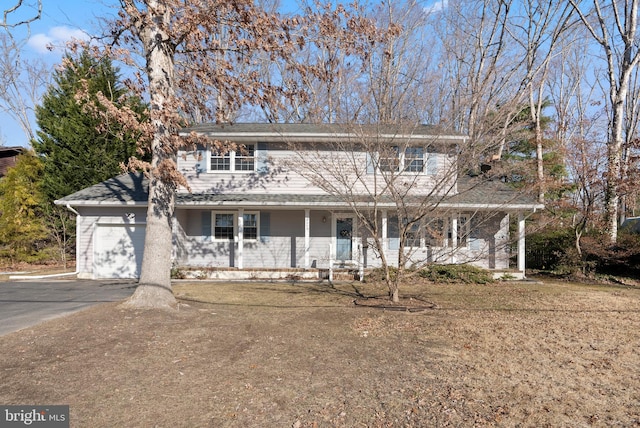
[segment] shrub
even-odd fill
[[[385,281],[385,272],[384,268],[375,268],[365,274],[365,278],[369,281],[376,282],[381,281]],[[397,274],[397,268],[393,267],[389,267],[390,277],[392,281],[396,278]]]
[[[493,283],[494,279],[489,271],[472,265],[464,264],[451,264],[447,265],[433,265],[419,271],[420,276],[433,282],[448,283],[485,284]]]

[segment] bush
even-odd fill
[[[490,272],[484,269],[472,265],[464,264],[450,264],[448,265],[433,265],[419,271],[420,277],[427,279],[433,282],[448,283],[485,284],[495,282]]]
[[[640,277],[640,234],[632,233],[620,233],[616,246],[610,246],[604,240],[591,237],[586,237],[583,241],[583,251],[586,262],[593,266],[598,274],[611,275],[620,275],[634,277]]]
[[[526,264],[529,269],[547,270],[548,271],[567,270],[571,271],[580,264],[579,257],[576,261],[575,240],[573,230],[569,228],[557,229],[547,230],[532,234],[526,237]]]
[[[375,268],[370,271],[366,273],[365,277],[367,280],[372,282],[385,281],[385,272],[384,268]],[[397,267],[389,267],[390,278],[393,282],[397,275]]]

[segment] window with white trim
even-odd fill
[[[233,240],[235,235],[235,219],[236,215],[233,213],[221,213],[217,212],[213,214],[214,218],[213,236],[214,240],[219,241],[226,241]]]
[[[245,240],[258,240],[258,213],[244,213],[243,218],[243,236]]]
[[[458,247],[466,247],[468,244],[468,240],[470,233],[470,224],[471,222],[468,216],[464,215],[459,215],[457,224],[458,228]]]
[[[425,223],[424,229],[426,245],[433,247],[443,247],[445,240],[445,222],[443,218],[432,218]]]
[[[385,172],[398,172],[400,164],[399,148],[394,146],[390,148],[384,152],[379,153],[379,167],[380,171]]]
[[[452,223],[453,217],[448,219],[447,229],[448,245],[451,246],[455,245],[457,247],[467,247],[468,243],[468,239],[470,234],[470,218],[465,215],[459,215],[456,217],[457,221],[457,242],[453,243],[452,234]]]
[[[225,153],[216,150],[212,150],[209,157],[210,165],[209,171],[216,172],[220,171],[239,172],[255,171],[256,167],[256,148],[255,144],[246,144],[238,146],[237,150],[229,151]]]
[[[398,146],[393,146],[387,150],[378,154],[378,164],[381,172],[401,172],[423,173],[425,170],[425,152],[424,148],[420,146],[414,147],[406,147],[402,152]]]
[[[215,150],[211,152],[210,161],[210,171],[231,171],[231,152],[222,153]]]
[[[213,222],[212,234],[215,241],[233,241],[238,234],[238,212],[212,212]],[[259,239],[259,212],[245,212],[243,215],[243,239],[251,241]]]
[[[422,238],[422,233],[420,223],[416,222],[407,227],[405,233],[405,247],[412,248],[420,248],[424,246],[424,241]]]
[[[405,150],[404,157],[401,161],[404,171],[409,172],[423,172],[424,168],[424,149],[421,147],[407,147]]]
[[[235,171],[255,171],[255,145],[251,144],[248,144],[240,147],[238,151],[234,152],[235,156]]]

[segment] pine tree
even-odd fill
[[[87,103],[92,103],[91,108],[100,108],[96,94],[100,93],[120,106],[127,106],[137,112],[144,112],[144,106],[139,99],[129,96],[125,88],[120,82],[119,71],[107,57],[97,59],[84,50],[75,57],[69,54],[63,62],[63,67],[54,73],[54,83],[48,90],[44,97],[41,105],[36,107],[36,118],[39,129],[36,140],[32,142],[33,148],[44,160],[43,190],[50,200],[57,199],[112,177],[122,172],[120,164],[125,162],[136,153],[136,144],[133,137],[122,132],[122,127],[115,122],[104,129],[104,122],[93,114],[87,112]],[[86,90],[88,97],[78,97],[79,93]]]

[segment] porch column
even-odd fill
[[[450,224],[451,230],[451,263],[456,263],[456,253],[458,249],[458,219],[457,214],[451,218],[451,226]]]
[[[238,218],[237,222],[238,226],[238,238],[237,259],[237,265],[238,269],[243,269],[243,239],[244,217],[244,209],[240,208],[238,212]]]
[[[304,230],[305,235],[304,236],[304,267],[308,269],[310,266],[310,209],[305,209]]]
[[[382,250],[386,257],[388,246],[388,218],[387,211],[382,209],[381,213],[382,219],[381,217],[382,223]]]
[[[518,212],[518,248],[517,261],[518,269],[524,276],[526,264],[525,250],[525,220],[524,216],[522,212]]]

